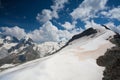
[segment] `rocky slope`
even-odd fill
[[[117,46],[110,48],[112,49],[108,49],[104,55],[99,57],[97,60],[97,64],[100,66],[106,67],[105,68],[103,75],[104,75],[104,76],[102,80],[120,80],[120,35],[118,34],[116,34],[110,41]]]

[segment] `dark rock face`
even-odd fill
[[[1,43],[0,46],[1,48],[3,45],[3,43]]]
[[[97,64],[100,66],[106,67],[105,68],[103,75],[103,77],[104,75],[103,80],[120,80],[120,35],[116,34],[118,35],[113,36],[115,37],[110,40],[110,41],[116,45],[116,46],[112,48],[107,50],[107,51],[104,55],[99,57],[97,60]]]
[[[68,43],[74,41],[72,40],[78,39],[84,36],[89,36],[89,35],[97,33],[97,30],[92,28],[90,28],[88,29],[83,32],[72,37],[73,38],[69,40]]]

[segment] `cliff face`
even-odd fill
[[[112,49],[108,49],[104,55],[99,57],[97,60],[97,64],[100,66],[106,67],[105,68],[103,75],[103,77],[104,75],[103,80],[120,80],[120,35],[118,34],[117,33],[114,37],[114,39],[113,37],[110,41],[116,45],[117,46],[110,48]]]

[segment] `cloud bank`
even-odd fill
[[[26,34],[25,30],[17,26],[11,28],[7,27],[2,27],[1,29],[3,33],[4,34],[8,35],[13,36],[19,39],[23,38]]]
[[[7,27],[2,27],[1,29],[3,34],[4,34],[8,35],[13,36],[19,39],[26,37],[29,37],[33,39],[33,41],[40,43],[50,41],[58,42],[62,41],[66,41],[65,42],[70,39],[73,35],[77,33],[77,31],[75,30],[70,32],[67,30],[60,30],[49,21],[47,22],[41,27],[40,28],[27,33],[26,34],[25,30],[17,26],[11,28]]]
[[[65,40],[63,41],[65,41],[71,38],[72,34],[73,33],[71,33],[66,30],[57,30],[59,29],[55,26],[49,21],[47,22],[41,27],[39,28],[41,29],[35,30],[32,32],[28,33],[28,36],[34,40],[35,41],[40,42],[53,41],[57,41],[57,42]]]

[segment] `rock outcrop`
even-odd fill
[[[120,35],[118,34],[116,34],[110,41],[116,45],[117,46],[110,48],[112,49],[108,49],[104,55],[99,57],[97,60],[97,64],[100,66],[106,67],[105,68],[103,75],[103,77],[104,75],[103,80],[120,80]]]

